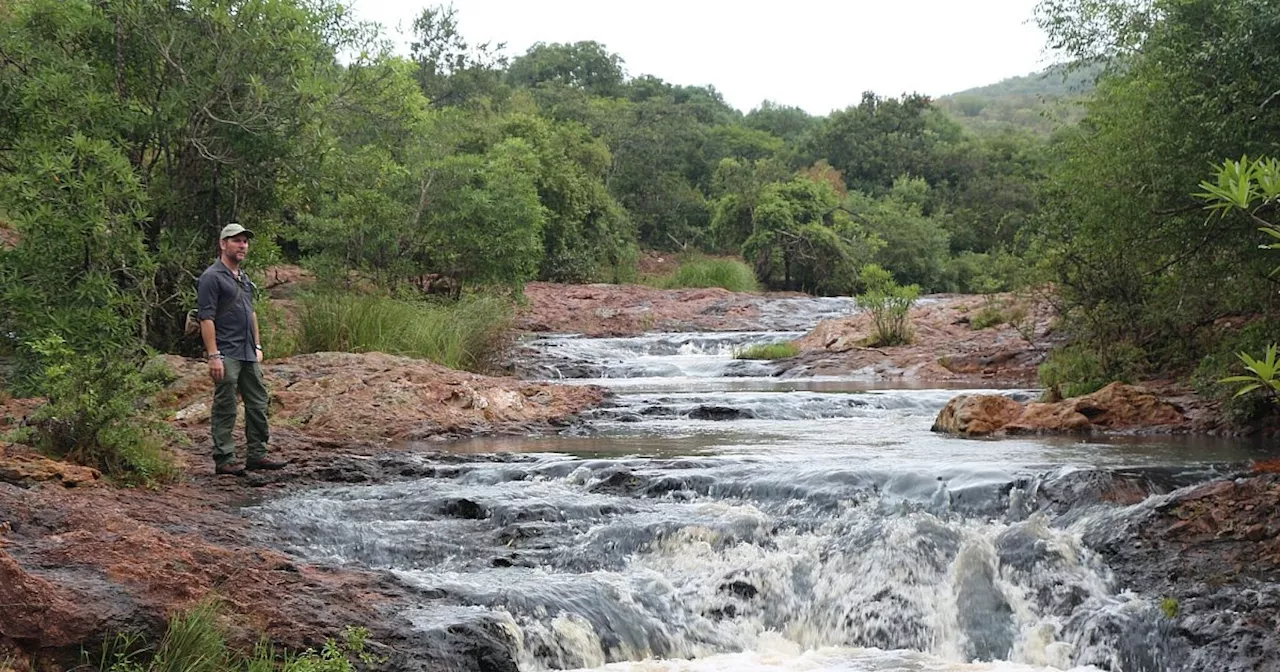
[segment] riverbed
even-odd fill
[[[958,389],[921,388],[910,381],[780,375],[772,363],[733,359],[746,346],[794,339],[823,317],[856,309],[850,302],[777,299],[762,305],[759,331],[648,334],[631,338],[537,337],[523,344],[516,367],[525,377],[608,387],[611,398],[561,435],[475,439],[447,445],[458,459],[434,468],[434,477],[387,484],[310,490],[252,508],[249,513],[280,546],[311,561],[386,570],[421,596],[405,617],[424,633],[470,628],[492,634],[491,669],[900,671],[1176,670],[1179,650],[1168,643],[1168,606],[1161,597],[1126,590],[1084,537],[1177,488],[1231,473],[1269,449],[1246,441],[1179,437],[960,439],[930,433],[933,418]],[[983,391],[1026,400],[1038,391],[995,387]]]

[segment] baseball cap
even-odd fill
[[[220,235],[220,240],[236,236],[242,233],[246,234],[248,238],[254,238],[254,233],[237,223],[231,223],[222,228]]]

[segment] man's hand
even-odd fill
[[[220,358],[214,358],[209,361],[210,367],[210,376],[215,383],[220,382],[224,378],[225,372],[223,360]]]
[[[257,348],[256,353],[257,360],[260,364],[264,359],[264,354],[262,348]]]

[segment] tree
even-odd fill
[[[838,209],[838,196],[829,184],[800,177],[763,186],[750,213],[752,230],[742,245],[743,256],[754,265],[757,278],[765,284],[785,289],[797,289],[825,294],[840,294],[852,292],[857,283],[859,268],[867,262],[879,243],[843,211]]]
[[[1052,40],[1079,58],[1110,56],[1118,66],[1101,80],[1082,126],[1056,146],[1038,220],[1042,246],[1080,337],[1099,349],[1121,344],[1144,351],[1154,365],[1166,369],[1198,362],[1213,338],[1205,331],[1221,316],[1266,308],[1274,291],[1268,256],[1257,249],[1252,228],[1235,219],[1206,219],[1189,194],[1205,165],[1216,164],[1222,156],[1257,155],[1275,151],[1280,131],[1280,99],[1273,94],[1280,75],[1280,6],[1262,0],[1160,1],[1148,3],[1109,2],[1101,3],[1052,2],[1041,5],[1042,21]]]
[[[596,96],[615,96],[621,93],[625,77],[622,58],[608,51],[603,44],[592,41],[582,41],[575,43],[536,43],[526,53],[513,61],[507,71],[507,78],[513,85],[532,88],[541,85],[553,84],[579,89]]]
[[[464,105],[479,98],[505,98],[501,72],[508,66],[508,58],[500,53],[506,44],[485,42],[473,46],[464,40],[458,31],[457,13],[454,6],[424,8],[412,24],[413,39],[410,44],[410,58],[418,66],[417,79],[424,93],[435,107]]]

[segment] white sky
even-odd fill
[[[913,91],[938,96],[1038,70],[1050,63],[1044,51],[1044,36],[1031,20],[1036,0],[823,0],[761,3],[747,0],[655,0],[624,2],[613,0],[453,0],[462,34],[470,42],[506,42],[509,56],[522,55],[534,42],[598,41],[623,58],[628,75],[651,74],[678,85],[714,85],[730,104],[746,112],[767,99],[822,115],[858,102],[865,89],[890,97]],[[407,31],[412,17],[433,1],[350,0],[360,17]]]

